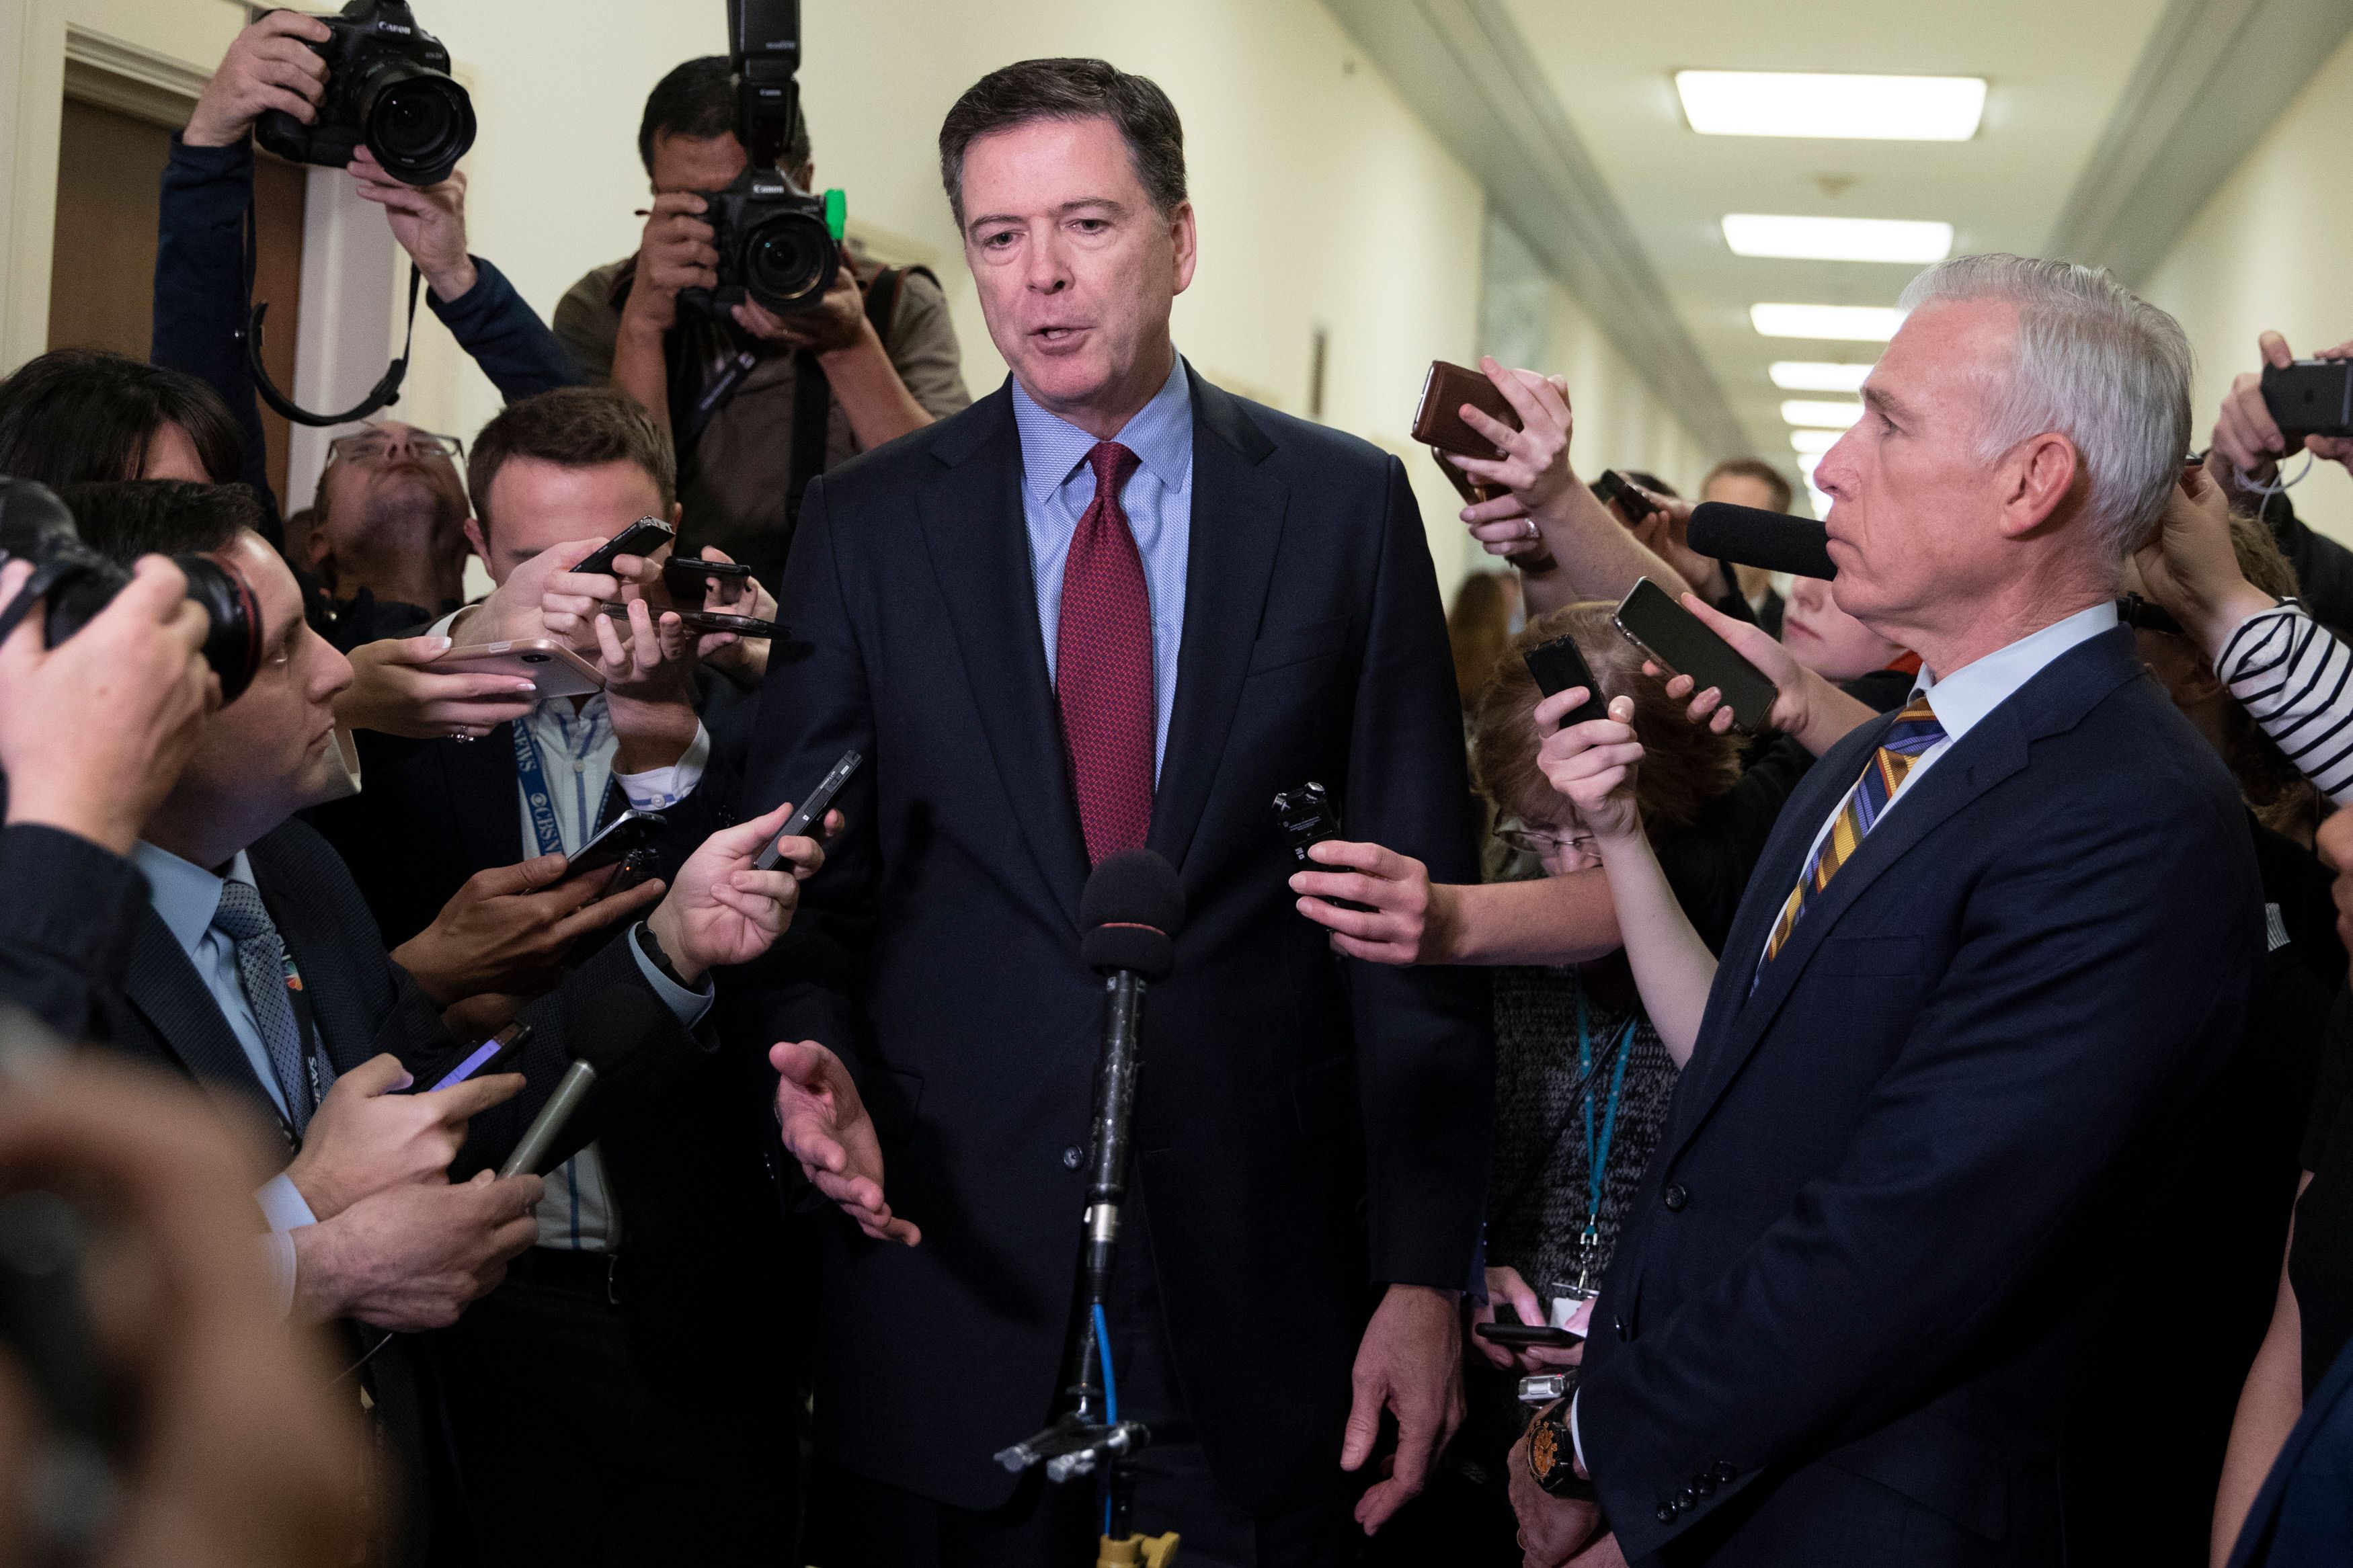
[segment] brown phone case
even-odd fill
[[[1487,439],[1472,430],[1460,416],[1460,407],[1466,403],[1517,431],[1523,423],[1502,392],[1482,372],[1444,362],[1431,362],[1411,430],[1414,441],[1444,451],[1485,459],[1496,459],[1504,456]]]

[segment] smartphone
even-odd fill
[[[1311,871],[1344,871],[1348,868],[1329,867],[1314,861],[1307,852],[1313,844],[1343,837],[1339,811],[1322,784],[1311,780],[1289,791],[1280,792],[1273,797],[1272,809],[1298,868]],[[1368,912],[1371,907],[1353,900],[1325,899],[1336,908]]]
[[[634,853],[649,846],[667,822],[663,814],[631,808],[616,817],[567,858],[566,880],[575,876],[603,870],[624,861]]]
[[[1525,651],[1523,661],[1546,698],[1577,687],[1583,687],[1590,695],[1561,721],[1561,728],[1608,716],[1607,705],[1599,683],[1573,637],[1562,636]]]
[[[722,632],[733,632],[741,637],[754,638],[774,638],[781,630],[776,622],[759,618],[697,609],[680,607],[666,611],[656,611],[649,605],[656,619],[662,614],[677,614],[684,629],[698,636]],[[599,605],[599,613],[607,617],[626,622],[628,618],[628,603],[624,601],[605,601]]]
[[[1511,1349],[1541,1348],[1570,1349],[1582,1342],[1586,1336],[1570,1330],[1545,1325],[1516,1323],[1486,1322],[1474,1325],[1474,1333],[1493,1343]]]
[[[1519,416],[1499,388],[1482,372],[1440,361],[1431,362],[1412,426],[1412,438],[1419,444],[1464,456],[1496,460],[1504,455],[1461,419],[1459,410],[1466,403],[1516,431],[1523,426]]]
[[[448,649],[429,662],[438,670],[509,675],[532,679],[540,698],[584,696],[602,690],[606,682],[596,667],[565,645],[549,637],[501,641]]]
[[[411,1086],[404,1092],[417,1093],[439,1090],[473,1078],[506,1070],[530,1042],[534,1032],[532,1026],[519,1020],[477,1046],[467,1047],[413,1075]]]
[[[782,858],[779,845],[784,838],[807,836],[813,825],[820,824],[824,815],[841,788],[862,763],[863,756],[854,749],[845,752],[827,775],[795,809],[773,841],[754,862],[756,869],[773,869]]]
[[[611,574],[615,559],[622,555],[643,557],[675,539],[675,531],[670,526],[651,516],[643,516],[623,529],[606,543],[569,569],[573,573],[594,574]]]
[[[1442,450],[1434,447],[1430,449],[1433,458],[1457,491],[1468,504],[1478,504],[1494,499],[1503,492],[1501,487],[1491,486],[1479,480],[1449,460]]]
[[[713,582],[734,584],[753,577],[753,569],[750,565],[733,562],[719,562],[673,555],[663,566],[663,583],[675,601],[700,603]]]
[[[1635,585],[1615,611],[1614,621],[1619,630],[1651,660],[1671,673],[1689,675],[1696,681],[1695,691],[1714,687],[1720,690],[1739,729],[1752,733],[1765,726],[1778,692],[1771,680],[1652,581],[1643,577]]]
[[[1605,504],[1615,506],[1624,521],[1632,525],[1638,525],[1658,509],[1652,505],[1638,487],[1613,469],[1605,469],[1594,484],[1595,493]]]
[[[2261,375],[2261,390],[2269,413],[2293,447],[2303,436],[2345,437],[2353,434],[2353,360],[2299,360],[2284,368],[2266,365]]]

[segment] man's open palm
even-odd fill
[[[849,1071],[834,1053],[813,1041],[776,1044],[769,1058],[780,1075],[776,1108],[783,1144],[800,1163],[805,1176],[874,1238],[918,1245],[922,1233],[912,1222],[893,1216],[882,1193],[883,1166],[877,1136]]]

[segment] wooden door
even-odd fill
[[[69,98],[63,105],[47,345],[101,347],[143,360],[149,357],[153,331],[153,288],[161,179],[169,153],[170,129],[115,110]],[[259,153],[255,174],[258,252],[255,297],[271,302],[265,358],[276,384],[291,391],[295,357],[295,326],[299,317],[306,177],[302,168]],[[288,429],[286,421],[264,408],[269,480],[285,511]]]

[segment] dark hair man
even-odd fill
[[[764,1154],[774,1145],[762,1061],[712,1056],[609,1120],[595,1141],[551,1173],[536,1244],[511,1267],[514,1283],[486,1297],[436,1344],[477,1545],[491,1558],[554,1561],[738,1561],[775,1547],[776,1517],[791,1514],[798,1430],[789,1416],[802,1351],[774,1335],[792,1286]],[[605,898],[603,873],[567,876],[568,859],[599,825],[628,807],[668,812],[699,789],[713,746],[697,709],[723,731],[733,689],[695,669],[642,597],[626,623],[590,614],[537,625],[549,584],[590,587],[594,600],[622,597],[618,582],[559,571],[639,517],[677,518],[671,444],[627,395],[607,387],[553,391],[510,404],[474,438],[468,479],[477,505],[467,531],[499,588],[448,633],[462,641],[549,633],[580,640],[608,674],[602,694],[533,701],[520,720],[481,727],[473,741],[362,739],[367,789],[317,813],[405,964],[475,987],[491,954],[512,955],[522,973],[491,989],[533,991],[553,983],[574,946],[661,892],[660,881]],[[486,631],[517,599],[512,625]]]
[[[244,460],[237,430],[227,407],[206,384],[183,373],[102,350],[66,347],[37,356],[0,381],[0,475],[29,479],[49,485],[134,479],[175,479],[202,483],[225,483],[237,479]]]
[[[2158,528],[2179,479],[2189,427],[2189,345],[2178,324],[2099,272],[2066,263],[1985,255],[1937,264],[1905,290],[1906,319],[1862,388],[1863,416],[1820,461],[1838,606],[1924,661],[1911,703],[1833,745],[1789,797],[1717,961],[1636,862],[1611,870],[1629,951],[1652,1017],[1680,1016],[1695,1042],[1628,1243],[1610,1264],[1574,1398],[1543,1414],[1516,1453],[1512,1484],[1530,1563],[1565,1563],[1596,1529],[1594,1488],[1625,1559],[1755,1563],[2054,1562],[2103,1533],[2080,1485],[2075,1447],[2100,1436],[2077,1415],[2111,1312],[2120,1269],[2174,1213],[2169,1184],[2242,1033],[2265,952],[2262,891],[2237,786],[2211,747],[2145,671],[2115,604],[2125,560]],[[1616,725],[1591,721],[1550,736],[1544,753],[1556,787],[1605,794],[1630,755]],[[1567,704],[1551,698],[1537,722],[1558,726]]]
[[[644,922],[589,960],[557,993],[522,1011],[538,1033],[522,1062],[531,1086],[467,1136],[465,1121],[522,1087],[511,1074],[417,1097],[390,1095],[411,1068],[455,1047],[434,1005],[391,960],[347,870],[317,833],[290,816],[330,791],[334,694],[350,678],[347,662],[306,625],[291,572],[250,526],[259,514],[242,487],[81,486],[67,495],[88,541],[116,557],[195,550],[217,552],[247,576],[259,605],[263,666],[246,693],[207,720],[188,764],[144,824],[132,857],[147,879],[153,909],[138,937],[113,1048],[173,1068],[282,1129],[292,1163],[258,1196],[280,1243],[281,1283],[299,1314],[403,1330],[448,1325],[536,1235],[537,1177],[487,1178],[563,1071],[572,1008],[616,984],[650,990],[676,1024],[649,1048],[694,1058],[688,1037],[710,1005],[709,969],[756,956],[784,927],[797,899],[793,876],[751,870],[752,858],[784,822],[779,813],[717,835],[693,855]],[[369,1390],[408,1458],[417,1458],[422,1413],[399,1345],[368,1362]],[[813,844],[786,841],[797,862],[821,859]],[[480,1173],[459,1185],[440,1179],[454,1154],[458,1176]],[[595,1131],[575,1121],[571,1147]]]
[[[568,291],[554,313],[554,331],[582,367],[628,392],[674,436],[681,471],[683,548],[715,545],[751,563],[772,586],[782,569],[807,481],[820,472],[968,405],[949,313],[937,282],[925,268],[875,268],[848,246],[835,285],[814,311],[781,318],[747,300],[720,321],[678,305],[681,288],[717,286],[715,237],[698,192],[723,189],[744,169],[748,154],[736,135],[736,96],[724,56],[682,63],[657,83],[646,104],[638,142],[655,197],[638,253],[589,272]],[[785,153],[796,181],[810,189],[816,175],[805,121]]]
[[[1788,480],[1766,460],[1752,457],[1736,457],[1722,460],[1710,469],[1702,483],[1701,500],[1722,502],[1787,513],[1794,497]],[[1753,566],[1725,563],[1737,577],[1737,588],[1759,626],[1777,639],[1781,634],[1786,602],[1773,584],[1770,572]]]
[[[1154,987],[1112,1347],[1122,1409],[1157,1432],[1136,1516],[1211,1562],[1334,1563],[1413,1493],[1461,1415],[1458,1301],[1474,1261],[1493,1088],[1483,988],[1474,975],[1335,964],[1321,931],[1296,912],[1269,801],[1310,778],[1334,784],[1353,830],[1473,874],[1464,757],[1441,605],[1409,481],[1394,457],[1218,390],[1176,354],[1168,324],[1197,254],[1177,112],[1156,85],[1097,60],[1047,58],[993,71],[956,101],[940,132],[943,179],[1009,384],[965,411],[812,486],[779,609],[796,645],[769,672],[744,784],[747,807],[808,787],[850,746],[871,760],[849,783],[833,871],[812,889],[818,930],[743,1005],[783,1075],[777,1106],[789,1152],[853,1221],[827,1227],[818,1419],[860,1562],[1081,1561],[1101,1522],[1092,1489],[1012,1478],[989,1456],[1036,1429],[1052,1404],[1073,1281],[1103,985],[1079,960],[1078,901],[1094,861],[1146,845],[1180,868],[1189,907],[1172,979]],[[1361,1491],[1367,1469],[1385,1406],[1399,1423],[1394,1476]]]

